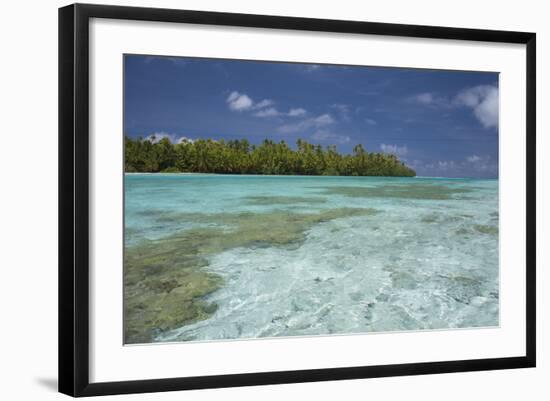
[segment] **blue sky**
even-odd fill
[[[470,177],[494,178],[498,176],[498,73],[448,71],[352,66],[340,66],[212,59],[141,56],[127,55],[125,59],[125,134],[131,137],[167,137],[175,143],[182,138],[247,139],[252,143],[260,143],[263,139],[284,140],[293,146],[298,138],[320,145],[337,145],[339,152],[348,153],[360,142],[368,151],[394,153],[421,176]]]

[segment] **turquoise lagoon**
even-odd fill
[[[148,313],[147,327],[137,327],[133,342],[200,341],[285,336],[302,336],[414,330],[485,327],[499,325],[498,180],[423,178],[210,175],[192,174],[126,174],[125,179],[125,254],[142,255],[140,249],[159,249],[160,259],[142,263],[139,277],[155,278],[156,269],[164,269],[162,276],[145,286],[138,278],[127,280],[125,303],[138,306],[131,312],[135,322]],[[199,288],[204,277],[208,278],[208,290],[191,292],[193,288]],[[173,261],[174,266],[158,267],[158,260]],[[187,246],[184,257],[169,255]],[[186,306],[194,313],[179,320],[177,315],[186,313]],[[189,269],[189,274],[178,276],[180,269]],[[148,292],[155,293],[153,309]]]

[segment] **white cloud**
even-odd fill
[[[266,108],[254,113],[255,116],[260,117],[274,117],[282,115],[283,113],[279,112],[276,108],[270,107],[271,108]]]
[[[471,88],[467,88],[461,91],[453,98],[439,96],[434,93],[428,92],[418,94],[408,98],[408,101],[432,107],[444,108],[465,107],[471,108],[475,116],[485,128],[498,127],[498,121],[499,93],[498,87],[491,85],[480,85]]]
[[[453,168],[455,168],[455,162],[451,160],[449,161],[439,161],[438,160],[437,165],[439,169],[444,171]]]
[[[432,104],[435,100],[435,96],[431,93],[422,93],[412,97],[412,100],[425,105],[430,104]]]
[[[269,99],[265,99],[255,104],[254,107],[256,109],[258,109],[266,107],[273,105],[273,101]]]
[[[180,144],[181,143],[194,143],[195,141],[194,139],[183,136],[181,138],[180,136],[176,143]]]
[[[498,161],[493,159],[488,155],[475,155],[475,154],[460,160],[440,160],[427,163],[416,160],[406,164],[416,170],[419,175],[428,176],[463,177],[494,177],[498,176]]]
[[[292,117],[302,116],[306,114],[306,110],[302,108],[293,108],[289,110],[288,115]]]
[[[402,161],[406,163],[407,166],[413,169],[417,169],[419,167],[423,167],[424,165],[424,163],[420,160],[416,159],[412,160],[409,160],[405,158],[401,158]]]
[[[393,154],[397,156],[403,156],[407,154],[408,153],[408,149],[406,145],[401,146],[395,145],[385,144],[381,143],[380,148],[384,153]]]
[[[346,104],[332,104],[330,107],[337,109],[342,112],[346,112],[345,113],[349,112],[350,106]]]
[[[498,171],[498,163],[489,156],[483,156],[473,155],[466,158],[465,164],[469,167],[481,172],[492,172],[496,174]]]
[[[260,117],[278,117],[282,116],[297,117],[305,115],[308,112],[302,108],[292,108],[287,112],[282,112],[273,106],[275,102],[270,99],[264,99],[258,102],[254,102],[252,98],[246,94],[236,91],[232,91],[226,99],[226,101],[230,109],[230,110],[239,112],[248,111],[256,111],[253,116]]]
[[[350,105],[346,104],[332,104],[330,107],[337,110],[342,120],[346,121],[350,121],[351,119],[349,113],[350,115]]]
[[[258,111],[254,115],[258,117],[274,117],[285,116],[296,117],[305,115],[307,113],[305,109],[301,108],[293,108],[286,112],[282,112],[273,107],[269,107]]]
[[[239,93],[238,91],[234,91],[227,97],[226,101],[228,104],[230,109],[234,111],[240,111],[247,110],[251,109],[253,105],[253,101],[248,95]]]
[[[377,125],[377,121],[373,119],[367,118],[366,117],[365,121],[367,124],[372,125]]]
[[[450,101],[449,97],[439,95],[433,92],[426,92],[417,94],[406,99],[408,102],[436,108],[449,108],[453,106],[452,102]]]
[[[144,138],[144,140],[147,140],[153,143],[157,143],[161,141],[162,139],[166,138],[173,144],[175,144],[187,142],[193,143],[194,139],[183,136],[178,136],[174,134],[169,134],[165,132],[156,132],[152,134],[151,134]]]
[[[465,89],[458,94],[455,99],[456,104],[471,108],[475,116],[485,128],[498,127],[499,107],[499,91],[497,87],[492,85],[480,85],[472,88]]]
[[[324,114],[312,119],[313,120],[313,124],[317,126],[321,126],[331,124],[335,121],[334,120],[330,114]]]
[[[331,141],[329,142],[342,144],[349,143],[351,139],[349,136],[336,134],[327,130],[322,129],[317,131],[312,135],[311,134],[311,139],[324,142]]]
[[[170,140],[173,144],[177,137],[173,134],[169,134],[165,132],[154,132],[156,133],[151,134],[144,138],[144,140],[147,140],[153,143],[157,143],[161,141],[162,139],[166,138]]]
[[[281,125],[277,130],[282,133],[291,133],[303,131],[314,128],[318,128],[326,126],[334,123],[333,117],[329,114],[325,114],[304,120],[297,123]]]

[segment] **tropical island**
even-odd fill
[[[323,336],[499,327],[501,323],[499,200],[499,73],[310,63],[128,54],[124,55],[123,151],[124,155],[123,310],[123,345],[178,342],[230,341],[234,340]]]
[[[146,139],[138,138],[134,139],[125,136],[125,172],[136,172],[243,174],[274,175],[316,175],[339,176],[388,176],[411,177],[416,175],[415,171],[408,167],[394,155],[390,154],[366,151],[360,143],[353,148],[353,154],[342,154],[338,152],[335,145],[324,147],[312,144],[298,138],[295,151],[284,140],[277,142],[266,139],[259,145],[250,144],[248,140],[226,140],[202,139],[193,140],[185,139],[174,145],[168,138],[157,139],[153,136]]]

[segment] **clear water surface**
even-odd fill
[[[237,238],[234,246],[225,246],[222,251],[204,254],[207,262],[200,268],[221,277],[223,283],[203,300],[218,306],[208,317],[178,327],[156,331],[153,341],[196,341],[281,336],[338,334],[409,330],[481,327],[499,325],[498,180],[423,178],[267,176],[176,174],[127,174],[125,178],[125,248],[134,249],[152,241],[162,241],[189,230],[212,227],[230,232],[238,216],[259,216],[258,221],[285,215],[316,214],[332,210],[369,209],[370,213],[331,218],[289,228],[296,235],[288,241],[256,241],[241,247]],[[255,220],[250,218],[236,235],[247,235]],[[270,233],[268,224],[260,227],[267,235],[278,236],[280,232]]]

